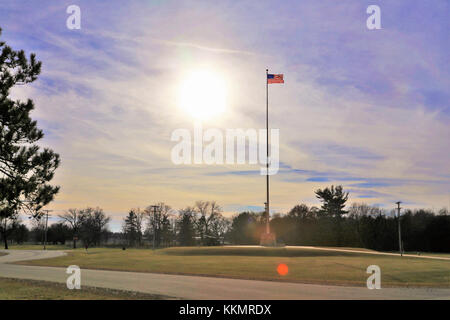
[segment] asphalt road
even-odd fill
[[[339,300],[376,299],[450,299],[450,289],[404,288],[386,288],[370,290],[362,287],[333,286],[265,281],[229,279],[223,278],[160,274],[129,272],[94,270],[82,269],[81,274],[81,286],[90,286],[142,292],[177,298],[200,300],[206,299],[223,300],[256,300],[279,299],[289,300],[306,299],[335,299]],[[8,264],[11,262],[56,257],[66,254],[60,251],[8,250],[8,255],[0,257],[0,277],[40,280],[65,283],[68,277],[65,268],[30,266]]]

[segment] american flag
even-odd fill
[[[277,83],[284,83],[283,74],[267,74],[267,82],[268,84]]]

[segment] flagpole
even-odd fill
[[[266,233],[269,234],[270,232],[269,218],[270,214],[269,199],[269,135],[268,114],[268,69],[266,69]]]

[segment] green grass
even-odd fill
[[[365,271],[369,265],[377,265],[381,268],[382,278],[382,286],[412,286],[445,287],[450,288],[450,261],[446,261],[392,256],[373,255],[360,253],[291,248],[190,247],[182,248],[177,247],[152,251],[148,249],[128,249],[124,251],[120,249],[101,248],[89,249],[88,254],[82,249],[68,251],[68,256],[44,260],[26,261],[19,264],[66,267],[70,265],[77,265],[82,268],[127,271],[214,276],[236,278],[326,284],[365,286],[368,275]],[[289,273],[285,276],[279,276],[276,270],[280,263],[286,264],[289,268]]]
[[[131,299],[148,300],[162,299],[166,297],[154,295],[135,293],[117,290],[95,288],[82,286],[80,290],[70,290],[63,284],[42,281],[13,279],[5,278],[0,278],[0,300],[127,300]]]
[[[14,250],[43,250],[44,245],[11,245],[10,244],[9,249]],[[63,245],[46,245],[46,250],[66,250],[73,249],[69,246]]]
[[[448,253],[436,253],[420,252],[420,256],[426,256],[439,257],[450,258],[450,254]],[[417,255],[417,251],[413,252],[405,252],[405,254],[416,255]]]
[[[326,248],[344,250],[363,251],[372,252],[387,253],[391,253],[398,254],[398,251],[377,251],[370,249],[363,248],[343,247],[323,247],[321,248]],[[420,256],[428,256],[437,257],[450,258],[450,253],[438,253],[424,252],[420,252]],[[407,251],[409,252],[404,252],[404,254],[419,256],[417,251]]]

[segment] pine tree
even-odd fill
[[[180,210],[180,215],[177,223],[178,227],[178,240],[181,246],[191,246],[195,244],[195,233],[194,229],[195,211],[193,208],[188,207],[185,209]]]
[[[323,190],[319,189],[315,192],[317,198],[321,199],[322,205],[320,211],[321,214],[326,217],[330,217],[332,220],[328,222],[332,223],[329,230],[326,226],[322,233],[331,235],[335,234],[334,245],[340,246],[343,241],[342,220],[342,216],[347,212],[344,208],[349,194],[343,191],[343,186],[338,186],[334,187],[332,184],[331,188],[326,188]]]
[[[129,245],[132,246],[136,244],[140,245],[141,232],[137,214],[136,214],[134,210],[131,210],[128,215],[124,218],[123,227],[123,232],[126,237],[127,240]]]
[[[317,199],[318,197],[322,203],[321,210],[320,210],[322,214],[332,217],[340,217],[348,211],[343,210],[346,202],[348,198],[348,193],[344,192],[342,186],[338,186],[334,187],[332,184],[331,188],[319,189],[315,191]]]
[[[7,219],[20,212],[26,212],[36,217],[40,215],[39,210],[52,201],[59,190],[58,186],[49,185],[60,162],[59,155],[47,148],[42,150],[36,143],[43,138],[43,132],[37,126],[37,122],[31,119],[30,113],[34,108],[33,100],[29,99],[25,102],[13,100],[9,97],[11,89],[18,85],[24,85],[35,81],[41,70],[41,62],[36,60],[34,53],[27,59],[23,50],[17,51],[13,50],[3,42],[0,41],[0,167],[0,217]],[[6,250],[8,248],[6,232],[3,236]]]

